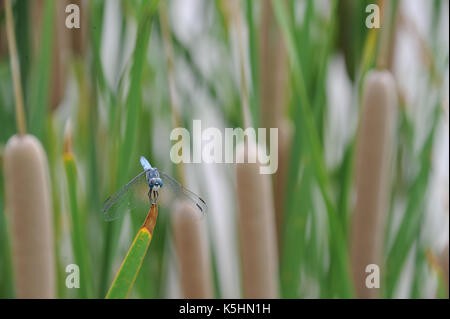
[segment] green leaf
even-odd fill
[[[138,232],[133,242],[130,247],[126,256],[106,296],[106,299],[120,299],[127,298],[132,288],[138,274],[151,241],[154,227],[155,226],[158,210],[156,205],[152,205],[144,224]]]
[[[72,245],[76,263],[80,269],[80,296],[83,298],[87,298],[92,297],[92,281],[90,267],[88,264],[88,254],[87,249],[88,247],[82,225],[84,224],[81,217],[77,197],[77,187],[76,166],[74,158],[72,154],[68,152],[65,152],[63,158],[66,174],[69,200],[71,223],[71,229]]]
[[[41,37],[39,47],[40,49],[38,53],[37,60],[32,71],[31,93],[28,96],[27,104],[30,111],[29,131],[39,139],[40,139],[46,147],[45,134],[44,130],[49,107],[49,87],[51,79],[52,61],[52,54],[54,23],[55,1],[47,0],[44,6],[44,11],[42,19],[42,26]]]

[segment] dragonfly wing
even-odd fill
[[[149,200],[146,194],[148,191],[148,187],[146,179],[146,171],[143,171],[131,180],[125,185],[116,192],[107,198],[104,203],[103,206],[104,219],[107,221],[111,221],[116,219],[120,216],[127,210],[132,210],[141,201]]]
[[[163,186],[160,192],[163,201],[165,202],[172,203],[177,200],[183,201],[188,203],[192,205],[195,209],[198,214],[198,217],[201,218],[205,216],[207,212],[207,205],[205,201],[199,196],[186,188],[173,178],[163,172],[159,172],[161,178],[163,182]]]

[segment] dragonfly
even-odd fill
[[[104,220],[108,221],[112,221],[120,217],[127,209],[131,210],[140,202],[148,200],[151,204],[158,204],[161,191],[163,202],[168,206],[178,201],[182,201],[192,206],[195,212],[196,217],[201,218],[205,216],[207,211],[207,204],[202,198],[182,185],[176,180],[165,173],[152,166],[144,156],[141,156],[139,160],[144,170],[113,194],[106,199],[103,205]]]

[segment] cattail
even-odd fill
[[[181,202],[175,209],[175,213],[172,217],[172,223],[175,246],[178,262],[180,278],[184,298],[191,298],[195,299],[202,298],[213,298],[213,288],[209,248],[207,244],[204,220],[197,220],[196,215],[195,208]]]
[[[242,269],[243,291],[244,298],[279,298],[278,277],[278,258],[273,199],[270,176],[261,174],[259,170],[259,163],[248,163],[248,155],[259,148],[250,140],[246,143],[241,143],[237,148],[237,157],[245,159],[244,163],[237,164],[237,189],[239,212],[238,218],[239,226]]]
[[[40,143],[33,135],[16,135],[11,137],[6,146],[4,162],[7,209],[11,227],[12,256],[16,294],[17,298],[55,298],[55,279],[53,243],[53,233],[51,211],[50,190],[47,159],[44,151]]]
[[[376,264],[382,270],[383,259],[382,252],[385,219],[387,215],[389,187],[389,175],[391,166],[392,144],[397,103],[396,92],[394,80],[390,73],[386,71],[372,71],[367,74],[364,90],[362,112],[358,134],[355,168],[356,188],[356,203],[353,216],[351,244],[351,264],[356,294],[357,298],[375,298],[378,294],[378,289],[368,288],[366,284],[366,267],[371,264]]]

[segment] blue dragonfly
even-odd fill
[[[151,204],[157,204],[161,190],[164,203],[168,205],[172,204],[178,201],[182,201],[191,205],[199,218],[201,218],[207,213],[207,206],[205,201],[200,197],[180,184],[179,182],[165,173],[151,166],[149,162],[145,157],[141,156],[140,162],[144,170],[132,179],[125,185],[105,200],[103,207],[104,219],[107,221],[112,221],[116,219],[128,209],[131,210],[136,206],[138,202],[148,199]]]

